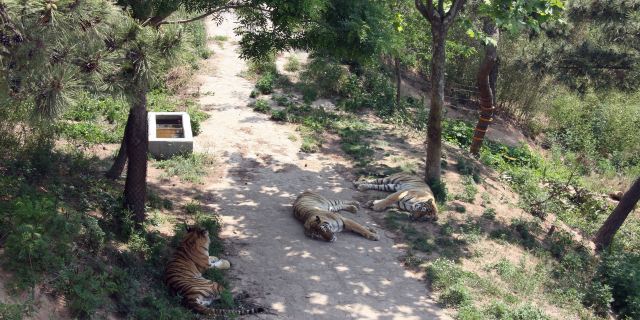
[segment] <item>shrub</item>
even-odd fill
[[[448,191],[445,182],[441,180],[442,181],[436,182],[433,181],[428,183],[432,191],[437,202],[442,203],[444,203],[447,199],[448,195]]]
[[[314,57],[310,61],[305,71],[302,76],[303,79],[308,79],[308,81],[316,86],[322,96],[331,96],[339,94],[342,86],[348,76],[348,71],[336,62],[327,58]]]
[[[272,74],[277,74],[277,68],[275,62],[275,55],[272,54],[266,57],[259,59],[253,59],[249,61],[248,72],[253,75],[259,75],[271,73]]]
[[[439,298],[439,302],[448,307],[457,307],[468,304],[472,301],[471,294],[467,288],[461,284],[456,284],[447,288],[440,294]]]
[[[17,304],[10,304],[0,303],[0,319],[9,320],[21,320],[23,317],[23,310],[25,308],[21,305]]]
[[[271,111],[271,108],[268,101],[263,99],[259,99],[257,100],[256,100],[254,105],[253,108],[254,111],[267,114],[268,113]]]
[[[261,76],[257,81],[255,86],[258,91],[263,94],[268,94],[272,93],[274,88],[275,82],[277,78],[277,74],[269,72],[270,73],[265,73],[261,75]]]
[[[274,110],[271,114],[271,119],[275,121],[285,121],[285,122],[289,120],[286,110]]]
[[[7,215],[2,219],[2,233],[7,235],[4,255],[11,258],[4,261],[5,268],[17,274],[18,287],[22,288],[32,285],[39,280],[43,273],[58,270],[74,259],[71,253],[73,240],[78,234],[81,227],[79,216],[70,211],[66,216],[58,213],[58,210],[66,210],[59,207],[55,199],[51,197],[39,197],[24,196],[13,201]]]
[[[618,313],[621,317],[628,317],[632,319],[636,319],[640,318],[640,253],[634,252],[612,251],[604,256],[598,272],[604,284],[611,287],[613,301],[612,306]],[[601,298],[607,296],[603,294]],[[599,290],[603,290],[602,286]]]
[[[486,208],[482,214],[482,218],[489,220],[495,220],[496,212],[496,210],[492,208]]]
[[[211,116],[207,113],[199,110],[198,105],[193,104],[187,108],[187,112],[190,117],[190,122],[193,136],[198,136],[201,132],[201,123]]]

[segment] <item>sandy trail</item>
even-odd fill
[[[203,188],[201,200],[205,205],[220,212],[224,225],[222,236],[228,244],[228,258],[232,264],[231,277],[235,288],[248,291],[256,301],[277,311],[278,315],[263,314],[256,316],[263,319],[444,319],[448,318],[428,296],[426,285],[419,277],[404,269],[397,258],[402,253],[363,210],[356,214],[343,213],[365,225],[377,227],[382,240],[376,242],[348,233],[340,233],[336,242],[327,243],[309,239],[304,235],[302,226],[292,215],[291,204],[297,195],[305,189],[315,190],[330,198],[352,199],[357,193],[348,181],[349,164],[339,154],[330,151],[312,155],[299,152],[300,138],[294,126],[272,122],[264,115],[253,112],[247,105],[254,84],[238,75],[247,65],[238,56],[237,38],[233,33],[233,17],[229,16],[222,25],[216,26],[212,21],[207,22],[207,35],[225,35],[229,37],[222,48],[212,42],[208,45],[216,52],[202,71],[200,92],[214,92],[200,98],[200,104],[212,115],[202,126],[202,133],[196,139],[196,150],[213,154],[218,158],[220,174],[209,179]]]

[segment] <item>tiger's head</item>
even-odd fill
[[[434,221],[437,221],[438,218],[437,213],[437,208],[432,198],[427,201],[418,203],[414,206],[414,210],[411,213],[411,219],[413,220],[426,219]]]
[[[186,246],[194,249],[199,252],[200,251],[205,251],[208,258],[208,253],[210,242],[209,232],[205,229],[198,226],[187,226],[186,231],[187,229],[187,234],[184,239],[182,243]]]
[[[336,241],[336,236],[331,230],[330,223],[327,218],[316,215],[315,218],[310,218],[313,219],[309,225],[308,235],[314,239],[324,240],[330,242]]]

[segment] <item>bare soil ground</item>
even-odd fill
[[[381,240],[375,243],[351,233],[341,233],[335,243],[321,242],[305,237],[302,226],[292,215],[291,204],[297,195],[305,190],[315,190],[329,198],[351,199],[358,193],[351,184],[350,165],[336,146],[330,143],[318,154],[299,153],[301,139],[294,126],[270,121],[267,116],[255,113],[247,105],[253,84],[239,75],[247,66],[238,56],[237,38],[233,33],[233,17],[228,17],[222,25],[217,26],[212,22],[207,23],[208,36],[224,35],[230,38],[222,47],[210,42],[210,48],[216,52],[207,62],[206,72],[198,75],[201,84],[199,92],[213,92],[200,97],[200,104],[211,116],[202,126],[202,132],[196,139],[196,150],[214,155],[219,165],[215,173],[209,176],[200,190],[189,189],[189,185],[154,183],[169,197],[195,198],[221,215],[224,226],[222,236],[228,244],[228,258],[232,264],[231,274],[234,287],[250,292],[256,301],[276,311],[277,315],[261,314],[258,319],[443,319],[448,318],[429,296],[429,292],[420,275],[404,269],[398,259],[403,253],[364,210],[356,214],[344,213],[362,224],[378,228]]]

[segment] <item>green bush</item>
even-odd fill
[[[459,284],[456,284],[447,288],[440,294],[439,298],[439,302],[448,307],[457,307],[469,304],[472,301],[471,294],[467,288],[463,285]]]
[[[254,111],[267,114],[272,111],[268,101],[263,99],[259,99],[257,100],[256,100],[254,105],[253,108]]]
[[[640,121],[640,94],[634,93],[622,93],[612,92],[605,94],[588,93],[583,96],[562,91],[553,102],[548,115],[550,119],[548,134],[553,142],[557,143],[567,150],[579,153],[593,164],[599,164],[590,168],[601,172],[611,165],[619,172],[640,163],[640,137],[636,134],[638,121]]]
[[[253,59],[249,61],[248,72],[253,75],[272,74],[277,74],[277,67],[275,61],[275,55],[270,55],[260,59]]]
[[[612,308],[622,317],[628,317],[632,319],[636,319],[640,318],[640,253],[636,252],[628,252],[619,250],[615,250],[603,256],[603,260],[598,272],[602,280],[603,284],[610,287],[613,299]],[[601,293],[598,300],[602,300],[603,297],[608,298],[605,293]],[[604,289],[601,286],[600,290]]]
[[[23,313],[24,315],[23,309],[25,308],[21,305],[17,304],[10,304],[0,303],[0,319],[7,320],[19,320],[23,319]]]
[[[315,57],[310,60],[302,76],[303,79],[308,79],[307,81],[314,84],[314,85],[322,96],[329,97],[339,94],[341,89],[342,85],[348,76],[348,71],[336,62],[331,59],[325,58]]]
[[[488,208],[483,211],[482,216],[484,219],[491,220],[495,220],[496,212],[497,211],[493,208]]]
[[[2,221],[1,233],[6,235],[5,250],[4,256],[11,259],[4,259],[4,265],[6,269],[15,273],[17,277],[17,286],[22,289],[39,281],[43,273],[58,270],[73,260],[72,251],[72,242],[78,235],[81,229],[80,218],[76,213],[61,214],[58,210],[67,210],[60,207],[53,197],[37,197],[25,196],[16,199],[11,203],[10,207]]]
[[[285,122],[289,120],[288,117],[286,110],[274,110],[271,115],[271,119],[275,121],[285,121]]]
[[[210,117],[211,116],[207,113],[202,111],[194,104],[187,108],[187,113],[189,114],[190,118],[190,122],[193,135],[194,136],[198,136],[201,132],[201,123]]]
[[[442,179],[441,181],[435,182],[430,182],[429,184],[430,188],[434,194],[435,200],[439,203],[443,203],[447,200],[448,194],[448,190],[444,181]]]
[[[276,73],[268,72],[270,73],[265,73],[261,75],[259,79],[257,81],[255,86],[258,91],[263,94],[269,94],[273,92],[275,84],[275,82],[277,79],[277,75]]]

